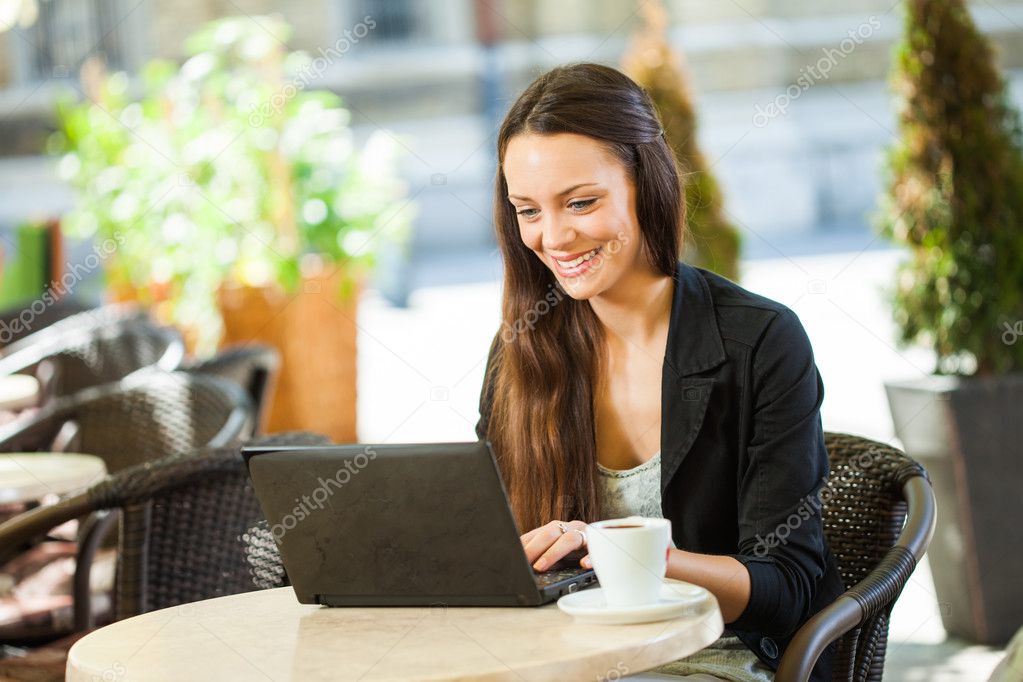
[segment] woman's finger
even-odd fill
[[[543,571],[547,570],[566,555],[581,548],[584,543],[579,533],[571,532],[561,534],[559,529],[559,536],[549,547],[533,564],[534,568],[539,571]]]
[[[592,568],[592,563],[589,554],[586,554],[580,561],[580,565],[584,568],[588,569]]]
[[[549,538],[550,542],[557,538],[561,533],[560,527],[563,522],[557,520],[553,520],[544,525],[530,531],[520,537],[523,547],[527,547],[531,541],[539,535]],[[565,526],[567,527],[574,522],[570,522]]]
[[[561,534],[560,529],[555,525],[549,525],[539,528],[533,535],[524,545],[524,549],[528,561],[532,564],[560,538]]]
[[[557,521],[551,521],[549,523],[534,529],[520,536],[520,539],[523,545],[527,544],[537,533],[553,525],[557,525]]]

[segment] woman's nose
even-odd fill
[[[544,250],[551,251],[564,251],[576,241],[576,232],[571,226],[570,222],[551,217],[546,219],[542,227],[542,241]]]

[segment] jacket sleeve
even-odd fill
[[[494,394],[494,377],[497,367],[501,342],[499,333],[494,337],[489,351],[479,403],[479,419],[476,425],[475,430],[478,440],[488,440],[487,433]]]
[[[752,408],[746,458],[739,473],[739,553],[732,556],[745,565],[750,575],[751,591],[748,606],[731,627],[786,638],[807,619],[818,585],[826,570],[826,546],[822,526],[820,491],[830,473],[819,411],[823,398],[823,386],[806,333],[794,312],[784,309],[769,324],[752,354]]]

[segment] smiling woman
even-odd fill
[[[528,335],[519,335],[508,349],[522,361],[505,364],[493,416],[508,426],[492,436],[496,452],[525,453],[520,457],[504,457],[505,480],[520,524],[526,529],[572,512],[580,518],[594,518],[597,511],[593,401],[597,387],[591,379],[600,376],[601,352],[607,345],[605,328],[592,306],[607,303],[608,313],[629,309],[635,302],[615,294],[658,293],[654,301],[663,313],[670,298],[670,279],[680,251],[684,204],[676,163],[662,136],[660,123],[645,93],[622,74],[605,67],[582,65],[550,72],[532,84],[509,111],[498,140],[500,171],[495,190],[495,221],[505,264],[503,318],[507,323],[522,319],[547,290],[552,278],[577,301],[590,300],[592,305],[562,304]],[[663,318],[657,329],[646,330],[654,343],[666,330]],[[559,452],[557,463],[539,453]],[[554,490],[554,495],[536,495],[536,490]],[[594,253],[585,266],[577,260]]]
[[[514,178],[516,185],[509,185],[508,197],[518,217],[519,237],[559,278],[562,285],[572,289],[575,296],[585,298],[604,287],[615,274],[629,271],[622,264],[635,262],[641,243],[635,208],[635,191],[626,169],[608,150],[606,145],[586,136],[568,133],[545,135],[527,133],[511,138],[505,151],[504,164],[506,178]],[[586,182],[575,182],[561,190],[559,183],[571,182],[571,178],[593,178]],[[617,255],[617,267],[603,267],[610,255]]]
[[[807,337],[795,315],[782,305],[750,293],[730,281],[680,262],[684,228],[684,198],[677,164],[648,94],[621,72],[592,63],[556,68],[533,82],[512,106],[500,130],[494,205],[496,231],[505,266],[501,330],[491,345],[476,434],[491,441],[521,531],[526,554],[537,570],[545,570],[586,543],[583,531],[589,522],[614,516],[657,513],[673,521],[667,576],[701,585],[715,594],[730,630],[715,645],[662,670],[694,679],[769,680],[795,629],[843,591],[835,561],[825,542],[818,505],[780,542],[766,548],[761,541],[820,490],[828,471],[819,413],[823,390]],[[830,651],[816,666],[812,680],[830,679]],[[546,305],[557,290],[556,305]]]

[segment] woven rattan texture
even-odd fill
[[[119,383],[94,388],[55,402],[45,408],[29,423],[0,431],[0,451],[33,450],[44,449],[63,424],[72,421],[81,429],[74,449],[101,457],[105,461],[108,473],[115,473],[127,467],[176,453],[190,451],[209,444],[222,444],[248,435],[242,430],[246,425],[238,421],[250,411],[248,398],[240,389],[224,380],[206,376],[154,371]]]
[[[24,339],[16,345],[6,349],[0,361],[0,374],[25,373],[34,372],[41,363],[47,362],[55,373],[49,393],[56,396],[67,396],[86,388],[117,381],[140,369],[159,363],[164,370],[176,369],[183,354],[183,343],[176,331],[135,320],[122,321],[106,324],[86,325],[75,316]],[[83,324],[66,326],[76,321]]]
[[[825,435],[832,473],[821,492],[825,534],[838,563],[843,582],[849,590],[880,566],[886,574],[852,594],[868,614],[862,625],[839,640],[834,665],[834,680],[872,682],[881,680],[891,608],[915,566],[912,556],[898,550],[888,556],[904,524],[907,510],[902,493],[903,484],[912,476],[927,475],[920,466],[900,451],[884,444],[852,435],[829,433]]]
[[[109,489],[102,492],[104,506],[124,506],[128,511],[122,528],[118,579],[117,608],[118,618],[208,598],[285,585],[285,576],[280,557],[258,504],[239,449],[234,446],[178,456],[131,470],[111,479]],[[318,445],[330,443],[325,437],[306,433],[277,434],[256,440],[253,444],[290,445]]]

